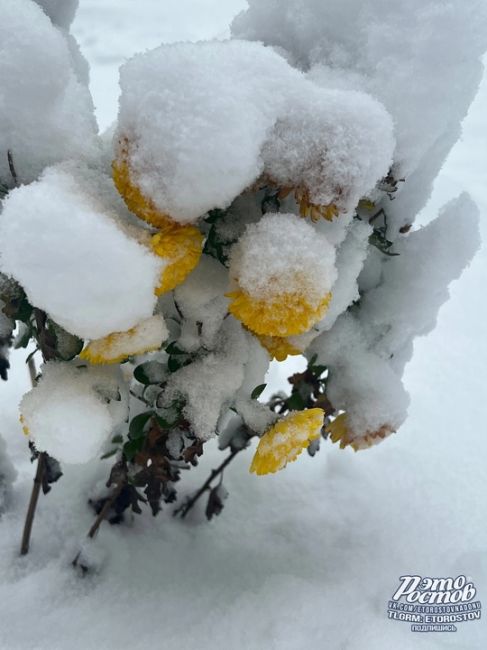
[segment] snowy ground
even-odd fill
[[[101,568],[98,574],[81,580],[69,564],[93,518],[84,497],[78,493],[80,483],[86,485],[86,497],[102,476],[82,476],[83,469],[70,469],[47,497],[41,499],[29,557],[18,558],[18,545],[33,472],[17,419],[17,403],[29,379],[19,353],[9,382],[2,385],[2,432],[19,472],[12,510],[2,518],[0,529],[0,650],[97,650],[157,648],[388,650],[443,648],[478,650],[487,647],[487,628],[484,621],[463,623],[455,634],[413,634],[406,623],[386,620],[386,606],[402,574],[472,577],[482,600],[487,600],[485,494],[487,489],[485,424],[487,412],[483,381],[487,357],[484,296],[487,253],[485,247],[452,290],[450,302],[442,309],[436,331],[418,342],[405,378],[412,397],[409,420],[399,433],[377,448],[357,454],[325,445],[315,459],[304,457],[278,475],[259,478],[248,474],[249,452],[236,460],[225,476],[230,495],[223,515],[208,524],[198,512],[192,522],[173,521],[169,511],[156,519],[147,514],[125,527],[104,526],[90,551]],[[108,126],[116,113],[117,67],[125,56],[163,41],[224,35],[230,18],[242,5],[241,0],[165,0],[82,0],[74,30],[92,67],[92,87],[101,128]],[[485,81],[466,121],[463,140],[456,147],[442,173],[422,222],[430,220],[443,202],[467,188],[483,212],[483,239],[487,242],[486,131],[487,85]],[[195,485],[216,462],[216,451],[193,477]],[[274,368],[271,381],[275,387],[290,369]]]

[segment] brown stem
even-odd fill
[[[34,357],[32,356],[31,355],[28,361],[28,368],[32,387],[35,387],[37,384],[37,372]]]
[[[110,508],[118,497],[124,486],[124,482],[120,482],[116,487],[113,492],[111,496],[106,500],[102,508],[90,529],[87,535],[90,539],[94,538],[101,524],[106,517]]]
[[[25,555],[28,553],[29,549],[31,533],[42,482],[45,466],[45,452],[41,452],[38,457],[36,473],[34,478],[32,491],[24,527],[21,545],[21,555]]]
[[[224,471],[227,466],[242,449],[236,449],[229,454],[225,460],[221,463],[219,467],[211,471],[210,475],[208,478],[198,491],[179,508],[174,511],[174,515],[180,515],[183,519],[203,494],[208,490],[213,480]]]
[[[12,150],[8,150],[7,152],[7,156],[10,173],[14,182],[14,186],[17,187],[19,186],[18,176],[17,175],[13,158]]]

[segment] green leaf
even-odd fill
[[[163,381],[166,372],[165,365],[154,360],[150,360],[137,366],[134,371],[134,376],[137,381],[144,385],[158,384]]]
[[[174,356],[170,356],[167,363],[168,370],[172,373],[175,372],[181,368],[185,365],[183,361],[181,359]]]
[[[290,410],[296,410],[300,411],[306,409],[306,404],[304,400],[301,395],[297,391],[289,397],[287,401],[287,405]]]
[[[31,327],[26,325],[24,330],[17,340],[14,347],[16,349],[22,348],[26,348],[31,338],[33,333]]]
[[[106,459],[111,457],[117,453],[118,449],[119,448],[113,448],[113,449],[106,453],[101,456],[100,459]]]
[[[216,208],[214,209],[209,211],[207,217],[203,220],[207,223],[213,224],[214,223],[225,216],[226,215],[226,211]]]
[[[268,384],[264,383],[259,385],[254,388],[251,394],[251,399],[258,399]]]
[[[308,367],[312,367],[315,363],[317,359],[318,355],[315,353],[308,362]]]
[[[173,425],[174,427],[175,422],[170,422],[164,418],[158,415],[155,415],[156,419],[159,425],[162,429],[168,429],[172,428]]]
[[[135,416],[131,421],[129,426],[129,430],[128,437],[132,440],[143,438],[144,434],[144,429],[147,423],[154,415],[154,411],[148,411]]]
[[[113,437],[111,441],[114,444],[119,444],[123,442],[123,436],[121,435],[117,435]]]
[[[128,461],[132,461],[137,453],[141,451],[144,441],[142,437],[137,439],[131,440],[126,443],[123,448],[123,452],[125,457]]]
[[[313,365],[310,369],[316,377],[317,378],[318,378],[327,370],[327,366],[323,365]]]
[[[8,300],[3,308],[3,313],[14,320],[19,320],[29,325],[33,309],[26,297],[23,293],[21,297],[16,297],[10,300]]]
[[[185,354],[187,353],[179,348],[178,349],[177,343],[174,341],[167,346],[165,350],[167,354],[172,355],[180,355]]]

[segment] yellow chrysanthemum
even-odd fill
[[[19,419],[22,426],[22,430],[25,436],[30,436],[30,431],[26,424],[25,423],[25,419],[22,414],[21,416],[20,414]]]
[[[278,194],[278,198],[284,198],[292,192],[299,206],[300,216],[304,218],[309,217],[315,224],[321,217],[328,221],[332,221],[335,217],[339,215],[339,208],[333,203],[326,205],[322,205],[314,203],[310,200],[310,194],[308,189],[302,185],[297,187],[286,187],[281,189]]]
[[[270,356],[280,362],[285,360],[289,356],[298,355],[303,352],[291,344],[287,338],[261,335],[258,338],[263,347],[269,352]]]
[[[112,333],[100,339],[91,341],[80,353],[80,358],[96,365],[119,363],[129,357],[139,355],[159,349],[167,336],[167,331],[163,318],[157,315],[143,321],[134,327],[125,332]]]
[[[320,437],[325,412],[319,408],[305,410],[291,413],[279,421],[261,437],[250,467],[250,472],[260,475],[277,472],[285,467],[288,462],[295,461],[304,448],[308,446],[310,442]]]
[[[246,325],[249,329],[257,334],[275,337],[285,337],[302,334],[307,331],[322,318],[329,305],[332,296],[330,292],[316,304],[310,303],[306,296],[300,293],[285,293],[268,300],[254,298],[240,289],[225,295],[232,299],[228,309],[232,315]]]
[[[335,443],[339,442],[342,449],[350,445],[356,451],[362,450],[370,447],[376,444],[395,431],[390,425],[384,425],[375,431],[367,431],[360,435],[356,435],[349,426],[348,419],[346,413],[342,413],[335,418],[332,422],[327,425],[326,430],[332,442]]]
[[[127,138],[123,138],[120,142],[117,158],[113,161],[112,168],[113,180],[118,191],[124,200],[129,210],[148,223],[158,228],[163,228],[173,223],[169,215],[166,214],[157,208],[151,199],[145,196],[132,178],[129,162],[129,142]]]
[[[184,281],[189,274],[198,264],[202,253],[203,235],[196,227],[189,225],[179,226],[174,224],[168,226],[152,237],[151,242],[151,248],[155,254],[165,259],[169,262],[162,272],[159,286],[155,290],[156,295],[160,295],[173,289]]]

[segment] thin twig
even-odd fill
[[[19,186],[19,183],[17,174],[14,163],[12,151],[8,149],[7,154],[7,156],[10,173],[14,182],[14,186],[17,187]]]
[[[37,384],[37,372],[34,357],[30,356],[28,360],[28,368],[32,387],[35,387]]]
[[[89,530],[86,536],[90,539],[94,538],[101,524],[106,517],[110,509],[122,490],[125,484],[123,480],[119,482],[109,498],[108,497],[103,506]],[[82,552],[81,549],[71,563],[74,567],[78,567],[78,562]]]
[[[21,545],[21,555],[25,555],[29,552],[30,539],[39,496],[46,466],[47,452],[42,452],[38,454],[36,472],[30,500],[25,522]],[[46,313],[34,307],[34,314],[39,334],[39,344],[44,361],[54,358],[53,351],[46,344],[45,337],[46,339],[45,329],[47,318]],[[28,365],[31,382],[34,388],[37,384],[37,376],[35,363],[32,355],[28,361]],[[11,151],[9,149],[8,156],[10,171],[15,182],[17,183],[17,179]]]
[[[21,555],[26,555],[29,550],[30,540],[34,517],[40,492],[45,466],[45,452],[41,452],[38,457],[36,473],[34,478],[34,482],[28,509],[24,527],[21,545]]]
[[[122,480],[116,487],[112,493],[112,495],[107,499],[90,529],[87,535],[88,538],[92,539],[96,534],[101,524],[105,518],[113,504],[120,494],[125,484]]]
[[[178,515],[184,518],[203,494],[209,489],[212,482],[218,475],[222,474],[224,470],[237,454],[243,450],[239,449],[234,449],[220,465],[219,467],[211,471],[210,475],[208,478],[198,491],[179,508],[175,510],[173,514],[176,516]]]

